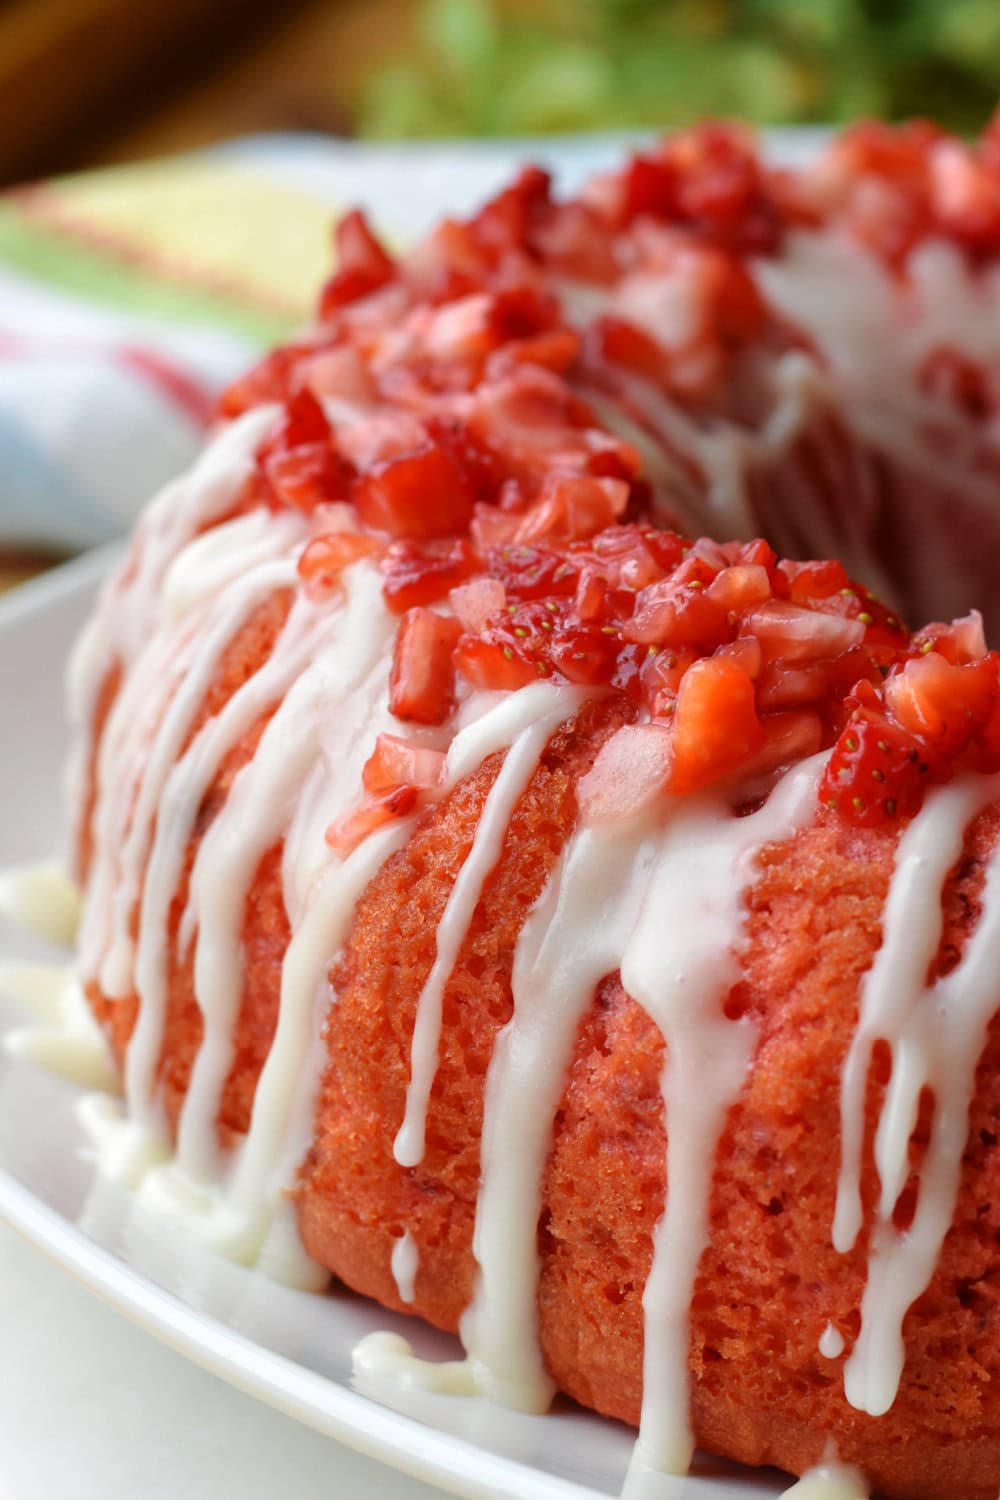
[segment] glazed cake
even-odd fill
[[[76,872],[85,892],[80,974],[124,1077],[125,1107],[102,1118],[104,1164],[230,1256],[313,1288],[332,1273],[357,1290],[463,1335],[467,1388],[525,1410],[544,1410],[556,1389],[640,1428],[626,1493],[640,1497],[688,1465],[694,1447],[802,1474],[832,1450],[899,1500],[994,1500],[1000,1481],[1000,1155],[1000,854],[1000,662],[971,603],[994,606],[996,253],[1000,240],[1000,136],[966,148],[928,125],[851,131],[799,174],[767,168],[740,131],[713,126],[666,142],[565,202],[533,168],[468,221],[449,221],[396,261],[355,213],[338,228],[339,260],[312,328],[225,393],[218,429],[195,468],[152,502],[76,649],[70,672]],[[912,632],[923,611],[962,617]]]

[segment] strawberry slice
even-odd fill
[[[459,622],[424,608],[413,608],[404,616],[397,635],[390,681],[389,707],[398,718],[430,725],[444,723],[454,706],[455,676],[453,653],[462,630]]]

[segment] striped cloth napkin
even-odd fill
[[[209,424],[218,391],[265,347],[288,336],[306,319],[331,263],[330,230],[338,212],[361,202],[389,242],[406,242],[446,211],[465,211],[493,191],[525,156],[547,161],[568,187],[621,152],[622,138],[390,147],[344,143],[306,136],[267,136],[185,157],[56,179],[0,195],[0,578],[13,553],[73,552],[121,533],[154,490],[189,461]]]

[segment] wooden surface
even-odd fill
[[[182,150],[254,131],[308,129],[349,133],[361,75],[374,63],[406,46],[413,29],[414,0],[8,0],[0,0],[0,181],[11,181]]]
[[[415,0],[0,0],[0,183],[170,154],[253,132],[306,129],[349,133],[360,77],[372,63],[406,46],[413,32]],[[0,546],[0,594],[49,565],[54,559],[14,555]]]

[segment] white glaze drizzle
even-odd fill
[[[781,1500],[868,1500],[870,1487],[861,1472],[855,1467],[833,1461],[823,1463],[806,1471],[796,1483],[783,1493]]]
[[[832,1323],[828,1323],[825,1328],[820,1338],[818,1345],[819,1352],[827,1359],[836,1359],[844,1352],[845,1342],[843,1335]]]
[[[200,731],[168,776],[160,800],[152,846],[143,880],[139,927],[135,960],[134,982],[140,1005],[126,1060],[126,1091],[131,1115],[156,1123],[155,1076],[161,1046],[166,1004],[168,923],[170,910],[180,879],[184,856],[200,806],[229,749],[242,740],[269,707],[282,697],[330,629],[329,621],[302,597],[296,599],[270,656]]]
[[[418,1166],[424,1155],[426,1115],[438,1061],[443,996],[488,877],[500,856],[513,813],[537,768],[538,760],[553,732],[578,706],[582,696],[578,690],[537,684],[548,692],[536,700],[547,703],[547,710],[522,728],[508,749],[499,772],[487,796],[470,850],[455,880],[437,928],[435,960],[417,1002],[411,1053],[411,1072],[403,1121],[394,1142],[394,1158],[405,1167]],[[447,770],[453,775],[465,752],[465,744]],[[511,700],[512,710],[525,711],[516,694]],[[477,750],[482,744],[483,724],[478,725]]]
[[[988,505],[995,490],[995,478],[975,470],[976,425],[956,409],[923,391],[918,376],[924,359],[937,349],[958,347],[991,367],[996,360],[1000,273],[994,266],[974,273],[960,248],[941,241],[927,241],[908,256],[906,276],[897,275],[880,258],[837,229],[799,230],[787,235],[782,255],[757,260],[754,273],[772,306],[812,338],[836,381],[837,400],[855,428],[873,445],[953,489],[956,484]],[[950,429],[948,442],[940,442],[940,432]]]
[[[354,1379],[360,1384],[368,1384],[377,1389],[381,1383],[388,1382],[400,1388],[416,1388],[444,1395],[475,1395],[477,1389],[469,1360],[429,1361],[415,1356],[411,1343],[400,1335],[387,1331],[375,1331],[362,1338],[354,1348],[352,1359]]]
[[[13,924],[60,946],[69,947],[73,944],[79,926],[81,899],[79,888],[68,876],[62,863],[56,860],[48,860],[0,871],[0,914]]]
[[[70,870],[78,876],[77,858],[81,842],[87,772],[93,751],[98,697],[107,674],[117,662],[127,670],[148,641],[158,611],[165,574],[181,549],[201,530],[230,511],[251,473],[256,450],[275,419],[277,407],[263,406],[252,410],[217,431],[189,472],[163,489],[147,508],[138,524],[129,554],[101,591],[96,609],[75,644],[67,668],[67,702],[72,735],[67,767],[67,803],[72,813]]]
[[[645,1008],[663,1035],[667,1051],[662,1083],[667,1134],[667,1193],[664,1211],[654,1235],[653,1258],[643,1297],[645,1320],[642,1416],[624,1493],[631,1498],[644,1493],[643,1473],[683,1473],[689,1466],[694,1446],[689,1409],[689,1314],[699,1262],[708,1240],[708,1213],[716,1147],[730,1109],[742,1088],[754,1041],[754,1029],[747,1019],[728,1020],[722,1006],[740,974],[739,950],[744,940],[745,902],[755,856],[766,844],[787,840],[814,819],[817,783],[827,759],[824,754],[802,763],[780,781],[761,810],[738,819],[712,795],[683,800],[668,824],[637,925],[621,963],[624,989]]]
[[[942,886],[962,851],[964,831],[979,812],[1000,798],[1000,778],[967,774],[953,784],[934,790],[900,839],[895,870],[883,914],[882,944],[862,985],[859,1021],[843,1071],[841,1111],[842,1154],[833,1236],[835,1247],[844,1254],[853,1247],[861,1227],[860,1183],[866,1085],[873,1047],[881,1039],[891,1048],[892,1070],[878,1124],[874,1151],[881,1185],[861,1312],[861,1331],[844,1368],[845,1393],[853,1406],[872,1415],[883,1415],[894,1402],[904,1364],[903,1320],[909,1307],[929,1284],[954,1214],[977,1066],[1000,995],[996,956],[1000,949],[1000,848],[989,859],[982,896],[982,915],[955,970],[928,986],[926,976],[940,943],[943,925]],[[893,1210],[910,1174],[909,1143],[925,1088],[934,1094],[934,1108],[912,1224],[903,1232],[893,1226]]]
[[[332,614],[333,628],[315,658],[292,684],[265,728],[253,757],[234,779],[225,803],[201,840],[191,876],[189,906],[197,931],[194,961],[194,988],[203,1010],[204,1033],[179,1121],[177,1154],[181,1166],[196,1179],[218,1175],[214,1128],[222,1089],[232,1061],[232,1041],[243,985],[242,936],[246,898],[262,858],[291,827],[303,786],[318,765],[331,782],[323,829],[347,805],[359,781],[360,768],[347,751],[360,740],[370,747],[363,733],[375,699],[367,680],[374,675],[386,682],[394,624],[381,602],[381,577],[369,564],[357,564],[345,575],[346,602]],[[307,885],[319,870],[299,871],[297,878]],[[336,861],[332,851],[323,845],[324,861]]]
[[[542,1204],[542,1178],[558,1107],[582,1017],[592,1003],[598,982],[617,969],[636,919],[657,846],[657,831],[635,825],[628,828],[582,827],[572,836],[518,939],[512,974],[513,1016],[497,1037],[487,1076],[481,1147],[482,1179],[477,1202],[473,1250],[479,1268],[474,1298],[462,1321],[462,1335],[479,1390],[506,1404],[525,1411],[544,1411],[555,1390],[538,1348],[536,1298],[538,1274],[537,1226]]]
[[[415,1280],[419,1265],[419,1250],[411,1232],[407,1230],[396,1240],[391,1255],[391,1269],[399,1298],[403,1302],[409,1304],[414,1301],[415,1291]]]
[[[10,1053],[89,1088],[112,1092],[118,1092],[118,1077],[107,1045],[87,1004],[74,968],[33,963],[0,964],[0,993],[7,996],[32,1016],[31,1024],[11,1029],[4,1037],[5,1048]]]
[[[131,990],[135,954],[130,930],[167,781],[183,748],[218,669],[222,655],[256,608],[275,592],[292,587],[296,582],[294,550],[302,544],[302,526],[293,523],[271,527],[270,545],[261,561],[248,560],[247,570],[203,606],[197,596],[189,597],[187,608],[196,608],[200,627],[197,644],[143,755],[135,805],[125,810],[127,829],[116,851],[100,840],[95,847],[94,866],[117,855],[113,894],[109,909],[110,930],[97,977],[106,996],[123,999]],[[231,534],[260,528],[260,516],[255,514],[225,525],[191,545],[202,549],[210,537],[220,550],[228,545],[242,551],[245,537]],[[164,598],[168,622],[173,613],[168,594]],[[116,793],[108,786],[103,795],[108,804]],[[102,885],[101,874],[94,875],[96,885]],[[142,672],[142,658],[136,671]]]

